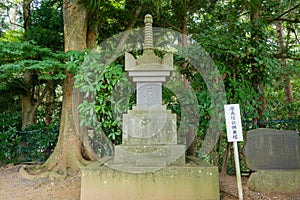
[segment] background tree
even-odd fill
[[[76,171],[80,168],[86,164],[86,160],[82,157],[82,142],[77,134],[76,129],[73,118],[72,105],[72,96],[74,81],[74,75],[70,71],[66,71],[66,77],[64,81],[63,88],[63,99],[61,119],[60,126],[60,131],[59,135],[58,142],[53,152],[46,162],[43,164],[42,168],[51,173],[51,175],[59,174],[68,175],[68,169]],[[63,5],[63,9],[64,29],[65,52],[72,51],[83,51],[87,46],[88,41],[87,24],[87,11],[83,7],[78,4],[76,0],[66,0]]]
[[[33,65],[37,66],[38,60],[45,59],[42,50],[34,47],[34,45],[31,45],[33,40],[38,42],[38,45],[45,47],[49,47],[54,50],[58,50],[62,48],[62,40],[58,38],[62,32],[62,19],[57,11],[59,10],[59,5],[54,4],[45,10],[44,5],[45,1],[40,2],[31,0],[22,1],[22,20],[12,22],[9,14],[4,20],[12,23],[22,28],[19,32],[23,32],[24,34],[13,36],[9,39],[8,37],[10,32],[6,31],[2,40],[9,42],[18,38],[18,41],[25,41],[23,40],[31,41],[31,44],[27,43],[19,44],[21,48],[17,47],[18,43],[13,43],[15,47],[12,45],[8,46],[10,49],[11,60],[3,60],[2,64],[14,63],[23,60],[22,63],[16,63],[14,64],[23,66],[18,68],[20,73],[23,74],[21,80],[19,76],[17,76],[19,88],[14,90],[15,94],[19,91],[17,95],[21,95],[22,121],[22,129],[32,124],[35,124],[37,119],[36,117],[38,109],[43,102],[45,95],[49,99],[51,95],[55,96],[54,89],[58,83],[57,81],[49,80],[49,78],[40,78],[40,70],[45,72],[45,62],[43,67],[30,67]],[[16,2],[10,2],[13,8],[20,8],[21,4]],[[13,48],[21,50],[22,55],[12,54]],[[17,69],[12,70],[8,68],[5,70],[8,74],[13,72],[16,73]],[[8,14],[10,10],[7,5],[2,7],[5,8]],[[49,26],[42,29],[40,27],[45,26],[45,24]],[[52,35],[44,30],[52,31]],[[51,114],[50,112],[48,122],[50,122]],[[49,56],[50,52],[43,52]],[[35,5],[34,10],[30,5]],[[56,45],[51,47],[49,44]],[[44,41],[40,41],[41,37]],[[36,13],[39,13],[38,18]],[[49,20],[46,23],[45,19]],[[27,59],[27,62],[23,61]],[[42,33],[41,30],[45,32]]]

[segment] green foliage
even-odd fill
[[[88,13],[89,18],[88,19],[88,25],[92,31],[96,27],[98,30],[98,41],[101,42],[119,32],[124,31],[124,24],[129,21],[131,15],[128,15],[125,9],[125,1],[107,1],[91,0],[89,1],[79,0],[79,3],[85,7]]]
[[[0,2],[0,37],[7,33],[6,32],[11,30],[12,29],[20,28],[19,26],[22,22],[22,12],[20,11],[21,5],[21,1],[9,0],[4,0]]]
[[[59,76],[62,74],[62,69],[64,69],[64,65],[63,62],[65,58],[65,53],[54,53],[49,49],[40,47],[29,42],[0,42],[0,67],[1,75],[5,77],[0,77],[1,78],[7,78],[11,77],[17,73],[19,78],[22,73],[29,71],[37,71],[43,75],[42,78],[45,78],[47,74],[49,74],[48,78],[53,77],[53,79],[59,79],[63,77]],[[50,75],[51,71],[55,75]]]
[[[0,42],[0,90],[2,95],[0,95],[0,101],[4,103],[1,109],[5,108],[9,109],[14,107],[20,110],[21,104],[14,104],[16,103],[20,103],[20,95],[29,93],[29,91],[37,91],[46,86],[44,86],[47,81],[58,82],[65,78],[65,63],[66,57],[65,53],[61,52],[54,53],[50,49],[41,47],[33,44],[30,42]],[[24,74],[30,75],[30,81]],[[36,93],[31,95],[37,95]],[[11,99],[11,101],[7,100]]]
[[[68,73],[75,74],[76,74],[79,68],[82,64],[84,60],[86,55],[88,55],[88,51],[89,53],[88,49],[86,52],[78,51],[70,51],[66,53],[66,57],[67,59],[65,65],[65,69],[66,69]]]
[[[112,63],[111,65],[105,67],[99,78],[101,80],[96,87],[97,94],[96,99],[95,106],[95,110],[98,115],[98,120],[100,124],[99,125],[104,132],[108,137],[110,139],[116,143],[121,143],[121,132],[122,134],[121,125],[121,117],[115,117],[115,113],[119,113],[123,111],[124,113],[124,109],[122,104],[117,104],[121,102],[116,102],[110,97],[116,92],[120,93],[120,90],[116,90],[117,84],[122,81],[127,81],[122,65]],[[121,97],[121,99],[115,99],[118,101],[122,101],[124,97]]]
[[[18,150],[18,144],[20,143],[21,139],[21,137],[17,134],[17,130],[15,127],[11,127],[6,131],[2,130],[0,133],[0,164],[1,162],[6,163],[13,163],[17,162]]]
[[[131,91],[130,86],[123,70],[123,66],[118,64],[113,63],[107,66],[97,65],[97,71],[99,71],[99,75],[96,80],[92,79],[88,81],[95,81],[95,82],[85,85],[80,85],[84,84],[79,79],[85,79],[86,75],[82,75],[78,74],[76,77],[76,82],[77,86],[81,86],[81,91],[86,93],[86,95],[93,94],[95,93],[95,99],[90,102],[85,101],[79,107],[81,115],[81,125],[84,124],[88,127],[96,127],[100,130],[104,132],[115,144],[119,144],[121,141],[121,114],[125,112],[129,109],[129,100],[128,93],[130,96]]]
[[[18,145],[21,140],[21,137],[17,134],[19,129],[21,128],[21,116],[19,112],[11,112],[9,113],[4,113],[0,114],[0,163],[13,163],[17,161],[18,151]]]
[[[23,31],[21,30],[8,30],[4,32],[0,39],[0,41],[5,42],[21,42],[23,39]]]
[[[51,125],[47,127],[42,123],[38,124],[37,124],[26,127],[26,129],[19,132],[19,135],[21,138],[19,149],[19,152],[21,156],[21,160],[18,161],[22,162],[44,162],[50,155],[53,151],[57,142],[59,130],[60,129],[56,126]]]
[[[43,123],[34,125],[28,127],[24,130],[21,129],[21,112],[11,112],[7,113],[0,114],[0,129],[1,127],[0,136],[0,163],[9,163],[32,162],[42,162],[46,160],[49,156],[53,150],[57,141],[58,135],[58,126],[54,124],[47,127]]]
[[[26,31],[26,39],[35,41],[36,44],[42,47],[46,47],[51,49],[55,51],[64,51],[63,24],[62,5],[62,1],[58,0],[41,0],[43,1],[33,0],[30,16],[30,22],[29,26]]]

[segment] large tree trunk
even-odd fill
[[[61,121],[58,141],[54,151],[42,167],[47,171],[51,171],[50,173],[52,172],[66,176],[68,175],[69,168],[73,171],[76,171],[87,163],[82,156],[82,143],[79,138],[79,136],[76,132],[76,128],[74,122],[72,108],[72,96],[74,80],[73,75],[67,73],[67,77],[64,81],[63,100]]]
[[[280,57],[285,57],[284,47],[285,49],[285,47],[283,39],[283,32],[282,21],[278,21],[276,24],[276,29],[278,41],[278,48]],[[292,88],[290,78],[285,76],[283,76],[284,90],[286,102],[293,102],[294,100]],[[283,58],[280,58],[280,64],[282,69],[284,70],[284,69],[288,63],[287,59]]]
[[[54,151],[42,166],[42,169],[46,171],[46,175],[53,176],[51,175],[68,176],[70,171],[71,172],[77,171],[88,163],[82,156],[83,145],[79,135],[76,130],[72,108],[73,107],[72,103],[74,79],[74,75],[66,71],[66,79],[64,80],[63,91],[63,99],[60,129],[58,141]],[[77,0],[65,0],[63,6],[64,27],[65,45],[65,51],[76,50],[80,51],[87,47],[87,19],[86,10],[81,6],[77,4]]]
[[[23,18],[24,22],[23,26],[25,31],[24,35],[25,35],[26,38],[26,30],[28,29],[29,25],[30,21],[29,23],[30,13],[30,5],[33,0],[23,0],[22,6],[23,14]]]
[[[24,95],[23,93],[21,97],[22,105],[22,127],[23,129],[27,127],[29,125],[35,124],[36,122],[36,113],[44,98],[49,91],[49,89],[52,83],[52,81],[48,81],[44,88],[40,90],[40,86],[36,92],[36,86],[34,83],[33,77],[31,76],[32,72],[26,72],[24,76],[24,82],[25,90]]]
[[[55,100],[55,94],[56,96],[55,89],[55,85],[56,84],[52,83],[51,84],[49,87],[49,91],[46,96],[46,97],[45,109],[46,115],[44,119],[46,126],[48,126],[52,123],[53,119],[53,112],[55,108],[55,104],[54,106]]]
[[[21,95],[22,109],[22,127],[23,129],[27,127],[26,126],[34,124],[35,111],[34,113],[33,110],[32,110],[34,106],[33,97],[32,91],[29,90],[31,90],[30,87],[32,86],[31,82],[31,74],[30,72],[26,72],[24,75],[25,90],[26,90],[22,96]],[[24,34],[25,40],[26,38],[26,33],[29,26],[30,10],[30,5],[32,1],[33,0],[24,0],[22,4],[23,16],[24,22],[23,26],[24,26],[25,33]]]
[[[180,16],[177,16],[179,21],[179,28],[181,32],[182,40],[181,45],[182,43],[182,47],[187,47],[188,45],[188,37],[187,39],[188,32],[188,28],[187,26],[188,20],[187,18],[188,10],[182,10],[182,13],[185,13]],[[194,156],[196,155],[196,145],[195,130],[194,126],[189,126],[186,134],[187,154],[187,155]],[[189,82],[185,75],[183,78],[183,80],[185,89],[189,90]],[[183,63],[181,67],[185,70],[187,68],[189,61],[187,61]],[[181,12],[175,11],[175,13],[179,13]],[[179,8],[174,7],[174,10]],[[174,2],[173,0],[173,5],[175,5]],[[187,2],[185,3],[189,3],[191,2]],[[189,114],[192,115],[192,113]],[[195,123],[194,121],[193,124]]]
[[[250,14],[252,27],[253,27],[252,33],[251,33],[253,41],[253,46],[254,48],[258,48],[257,44],[259,44],[262,39],[261,30],[261,26],[260,21],[262,13],[262,1],[260,0],[256,0],[258,1],[251,1],[250,4],[250,9],[251,13]],[[252,79],[252,84],[255,90],[258,95],[258,100],[260,103],[260,105],[255,105],[258,114],[258,118],[254,119],[257,123],[258,127],[262,127],[266,126],[262,123],[263,118],[263,114],[265,110],[266,106],[265,91],[265,83],[260,81],[258,76],[253,81]],[[253,65],[252,69],[252,73],[259,73],[261,69],[265,69],[262,67]]]
[[[33,107],[32,103],[32,99],[30,95],[24,94],[21,96],[22,106],[22,129],[26,128],[29,125],[31,125],[35,123],[35,112],[32,112]]]

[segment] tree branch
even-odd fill
[[[272,21],[285,21],[295,23],[299,23],[300,21],[299,19],[290,19],[282,18],[278,18]]]
[[[292,30],[293,34],[294,32],[295,38],[298,42],[299,43],[300,43],[299,39],[297,35],[297,32],[294,30]]]
[[[300,57],[294,57],[288,56],[276,55],[276,58],[281,59],[287,59],[296,60],[300,60]]]
[[[7,16],[9,20],[9,23],[13,25],[15,25],[21,28],[23,28],[25,27],[12,21],[10,15],[9,14],[9,10],[7,10]]]
[[[128,24],[127,30],[133,29],[135,24],[142,9],[142,7],[143,6],[139,5],[136,10],[133,19],[129,25]],[[123,32],[121,39],[118,44],[116,50],[118,52],[122,50],[123,46],[128,38],[129,34],[129,33],[130,32],[127,31]]]
[[[161,15],[159,11],[155,8],[152,8],[157,15],[158,16],[162,19],[163,22],[175,30],[179,32],[181,31],[179,28],[169,22],[162,16]]]
[[[35,112],[40,105],[41,105],[42,101],[49,90],[50,86],[52,83],[51,79],[50,81],[48,81],[43,91],[42,92],[42,93],[39,97],[38,95],[38,99],[33,108],[31,112],[31,113],[35,113]]]
[[[300,4],[297,5],[292,8],[291,8],[288,10],[279,15],[278,17],[274,18],[274,20],[277,20],[288,13],[297,8],[300,6]]]
[[[269,22],[280,21],[284,21],[294,23],[300,23],[300,20],[298,19],[293,19],[279,18],[273,18],[275,19],[269,18],[264,18],[265,20]]]

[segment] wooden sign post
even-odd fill
[[[227,136],[227,141],[229,142],[233,142],[234,154],[236,173],[238,190],[239,198],[241,200],[243,200],[243,194],[241,178],[239,160],[238,146],[237,143],[239,141],[243,141],[242,127],[241,120],[239,104],[226,104],[228,105],[224,105],[226,122]]]

